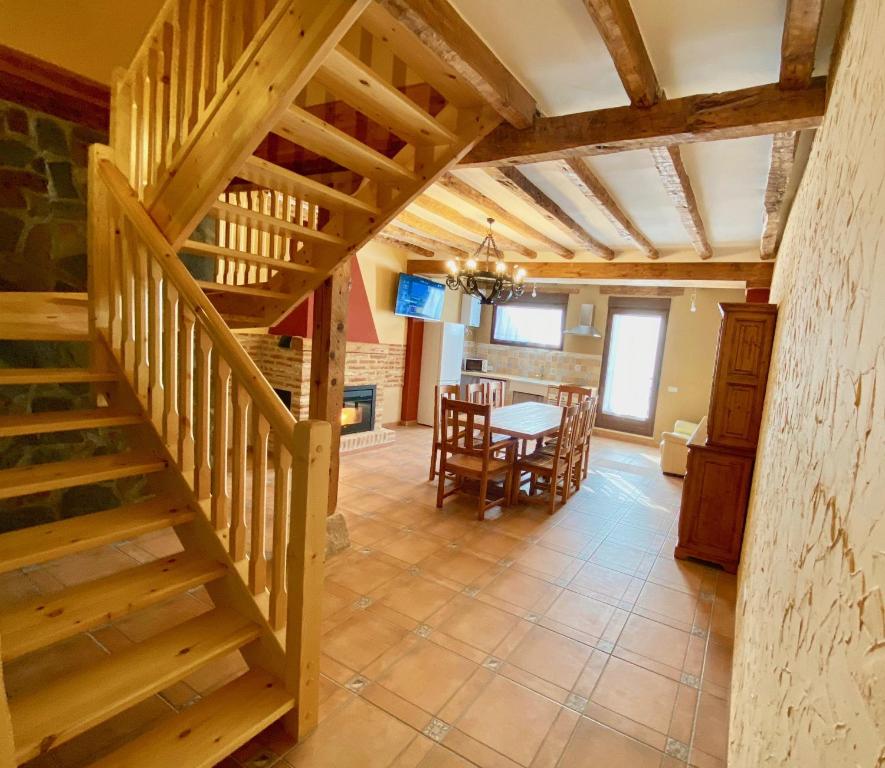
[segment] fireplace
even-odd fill
[[[348,418],[342,426],[341,434],[346,435],[375,430],[376,385],[361,385],[359,386],[346,386],[344,390],[343,403],[344,409],[352,409],[353,418]]]

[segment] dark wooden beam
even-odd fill
[[[806,88],[811,80],[814,65],[815,53],[824,4],[823,0],[788,0],[782,40],[781,53],[780,86],[785,89],[799,89]]]
[[[698,255],[703,259],[712,257],[712,249],[708,240],[696,198],[688,175],[683,162],[679,145],[670,146],[653,148],[651,153],[667,194],[676,207],[683,225]]]
[[[651,106],[661,98],[661,90],[629,1],[630,0],[584,0],[585,5],[610,53],[619,76],[632,103],[641,107]]]
[[[582,193],[586,198],[595,204],[623,238],[631,241],[650,258],[658,258],[658,251],[617,203],[603,184],[582,159],[570,158],[561,162],[561,167],[564,174]]]
[[[330,422],[332,429],[330,462],[329,495],[328,515],[334,513],[337,505],[340,458],[341,418],[343,400],[346,348],[346,329],[347,313],[351,283],[351,269],[349,260],[339,265],[314,292],[314,299],[309,398],[309,418]]]
[[[561,159],[573,156],[604,154],[620,151],[753,136],[818,127],[825,110],[826,78],[814,78],[807,88],[785,91],[776,83],[721,93],[696,95],[661,101],[651,107],[626,106],[548,118],[538,118],[530,129],[517,130],[505,124],[496,128],[465,157],[460,166],[488,166],[520,164]]]
[[[779,240],[784,201],[794,164],[799,134],[795,132],[774,134],[770,164],[764,199],[763,224],[760,246],[760,258],[765,259],[774,258]]]
[[[756,287],[770,285],[774,267],[774,262],[749,261],[745,262],[728,262],[715,260],[679,262],[645,260],[640,262],[615,261],[611,262],[564,262],[508,262],[524,268],[527,273],[526,281],[530,283],[534,279],[621,280],[698,281],[729,281],[746,282]],[[446,262],[442,260],[427,261],[409,260],[407,267],[408,273],[434,276],[447,274]]]
[[[582,247],[603,258],[608,259],[614,258],[614,251],[594,237],[572,218],[554,201],[535,185],[516,168],[507,166],[487,169],[489,174],[518,198],[532,207],[548,221],[566,235],[579,241]]]
[[[109,129],[110,90],[107,86],[6,46],[0,44],[0,98],[106,133]]]
[[[535,99],[505,66],[454,8],[445,0],[379,0],[379,4],[394,18],[416,36],[447,65],[453,69],[468,83],[511,125],[517,128],[525,128],[531,125],[536,112]]]

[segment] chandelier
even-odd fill
[[[523,294],[526,271],[522,268],[513,268],[505,263],[492,235],[492,226],[494,219],[488,218],[489,231],[471,257],[463,261],[459,258],[447,262],[449,273],[446,278],[446,286],[453,290],[461,290],[466,294],[477,297],[482,304],[504,303]]]

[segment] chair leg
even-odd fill
[[[583,464],[583,478],[587,480],[589,469],[589,461],[590,445],[589,440],[585,448]]]
[[[488,476],[487,472],[483,472],[481,476],[479,490],[479,506],[478,519],[482,521],[485,517],[486,500],[488,481]]]
[[[555,470],[550,478],[549,489],[548,512],[550,515],[554,514],[556,501],[557,477]]]
[[[436,471],[438,454],[438,447],[436,441],[434,441],[432,446],[432,450],[430,466],[429,481],[433,481],[436,475]]]
[[[436,504],[437,508],[442,508],[443,504],[444,494],[445,474],[444,467],[441,463],[438,474],[439,476],[437,495],[437,502]]]

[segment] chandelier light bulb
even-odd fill
[[[468,259],[466,263],[466,267],[468,271],[473,271],[476,269],[477,263],[475,259],[471,258],[469,259]]]
[[[457,273],[458,269],[457,263],[453,260],[448,260],[446,265],[449,272],[453,274]]]
[[[498,274],[502,273],[505,271],[506,267],[505,263],[502,261],[497,261],[496,264],[495,269]]]

